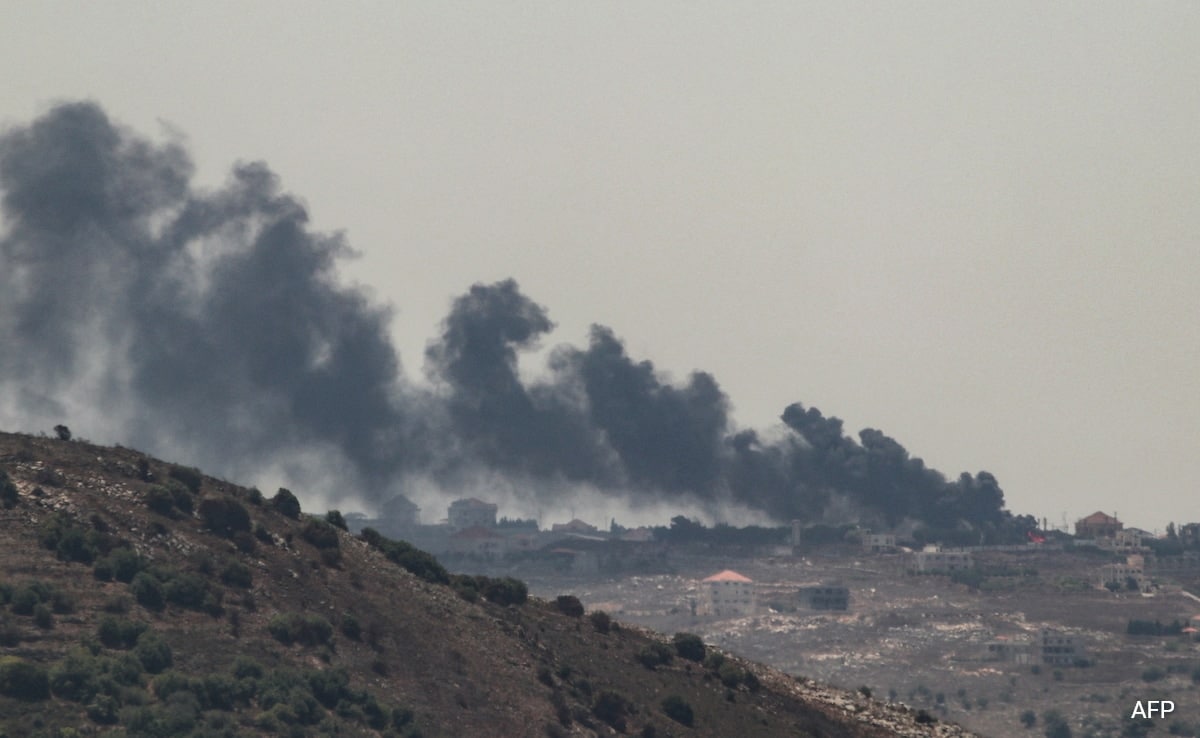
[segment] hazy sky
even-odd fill
[[[184,136],[204,184],[220,184],[236,160],[265,160],[308,205],[318,228],[344,231],[361,256],[342,271],[396,309],[392,327],[409,378],[422,376],[422,352],[455,297],[475,282],[514,277],[559,325],[551,341],[585,345],[589,323],[610,325],[634,354],[681,378],[695,368],[715,374],[744,426],[769,427],[794,400],[845,419],[847,431],[878,427],[949,476],[987,469],[1000,479],[1011,511],[1069,521],[1100,508],[1147,529],[1200,518],[1200,249],[1200,3],[452,3],[0,2],[0,125],[23,124],[61,100],[93,98],[117,120],[157,137]]]

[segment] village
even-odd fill
[[[908,704],[987,735],[1014,735],[1051,710],[1064,716],[1081,736],[1122,736],[1133,701],[1153,697],[1176,701],[1173,735],[1196,735],[1200,729],[1200,644],[1196,640],[1200,611],[1200,523],[1187,523],[1161,537],[1123,524],[1115,515],[1097,512],[1076,521],[1073,536],[1060,531],[1035,531],[1024,545],[962,547],[919,545],[896,534],[849,529],[839,541],[806,541],[807,527],[795,522],[778,542],[736,546],[671,540],[661,528],[602,528],[577,519],[540,528],[535,521],[497,519],[498,505],[472,498],[453,501],[438,525],[419,525],[415,506],[399,497],[378,519],[347,515],[351,527],[372,527],[431,551],[452,571],[519,577],[537,596],[577,595],[587,608],[664,633],[693,632],[714,645],[787,671]]]

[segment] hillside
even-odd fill
[[[0,551],[0,736],[131,735],[294,735],[573,736],[626,734],[648,736],[962,736],[966,731],[905,709],[790,677],[685,640],[677,646],[671,639],[576,610],[577,600],[525,600],[524,586],[514,580],[450,577],[430,556],[371,534],[355,537],[336,526],[341,516],[306,517],[287,491],[270,497],[124,448],[0,433]]]

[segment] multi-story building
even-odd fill
[[[496,504],[484,502],[475,498],[458,499],[451,503],[448,509],[448,523],[450,528],[454,530],[462,530],[474,527],[494,528],[496,524],[496,517],[498,508]]]
[[[910,570],[917,573],[948,573],[974,568],[974,561],[970,551],[946,550],[930,545],[921,551],[913,553],[910,565]]]
[[[755,614],[757,607],[757,601],[755,585],[751,579],[731,570],[725,570],[702,580],[700,584],[702,601],[704,606],[705,614],[722,617],[737,617]]]
[[[824,585],[826,586],[813,586],[801,588],[798,593],[798,598],[801,606],[814,610],[829,610],[844,611],[848,609],[849,601],[849,591],[848,587]]]
[[[885,533],[868,533],[863,538],[863,546],[865,550],[874,553],[883,553],[895,550],[897,545],[897,540],[895,534]]]
[[[1078,663],[1085,658],[1085,652],[1082,645],[1073,635],[1050,629],[1042,629],[1035,647],[1040,653],[1042,663],[1047,665],[1062,666],[1070,666]]]

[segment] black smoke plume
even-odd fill
[[[527,494],[549,496],[578,484],[637,503],[672,499],[719,512],[732,503],[775,518],[819,520],[839,501],[869,519],[892,525],[910,517],[947,529],[965,522],[996,527],[1009,520],[997,480],[985,472],[950,483],[883,433],[867,428],[855,442],[844,434],[841,421],[795,403],[783,411],[784,436],[767,442],[761,432],[732,426],[728,400],[711,374],[697,371],[680,384],[665,379],[649,361],[633,361],[612,329],[594,325],[587,347],[557,346],[541,379],[524,381],[518,370],[520,354],[536,348],[554,329],[547,310],[522,293],[514,280],[475,286],[456,300],[425,357],[427,386],[407,383],[387,333],[390,312],[337,280],[336,263],[351,253],[341,237],[311,231],[304,208],[263,164],[238,164],[223,187],[207,192],[192,185],[192,162],[178,143],[156,144],[116,124],[94,103],[58,105],[34,122],[0,135],[0,182],[5,230],[0,243],[0,419],[43,427],[84,415],[88,435],[171,455],[220,473],[251,477],[266,464],[298,476],[316,467],[345,480],[349,495],[376,500],[416,477],[438,480],[450,494],[471,469],[533,482]]]

